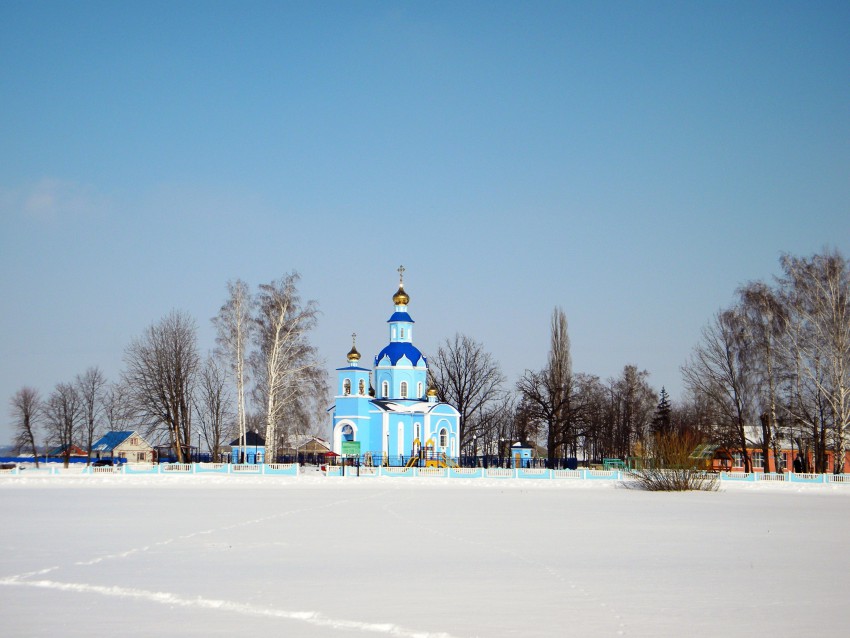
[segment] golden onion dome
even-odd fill
[[[360,360],[361,356],[356,347],[356,333],[352,333],[352,346],[351,350],[347,353],[347,358],[350,363],[354,363]]]
[[[437,389],[432,386],[428,388],[427,395],[429,397],[437,397],[438,393]]]
[[[400,284],[399,288],[393,297],[393,301],[395,305],[407,305],[409,302],[409,295],[405,291],[402,284]]]

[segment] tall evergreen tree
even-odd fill
[[[652,424],[653,432],[657,434],[669,434],[672,428],[671,423],[671,406],[666,388],[662,387],[660,394],[660,399],[656,409]]]

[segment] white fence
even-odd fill
[[[153,464],[128,463],[112,466],[99,466],[79,464],[72,464],[67,467],[59,464],[40,464],[39,467],[18,464],[13,468],[0,470],[0,476],[19,477],[80,476],[105,475],[187,475],[211,473],[232,474],[275,475],[297,476],[299,469],[298,464],[258,464],[254,465],[240,464],[205,463],[173,463]]]
[[[456,479],[579,480],[628,481],[632,479],[628,471],[615,469],[609,470],[588,469],[564,470],[552,470],[540,468],[465,468],[449,467],[437,468],[362,466],[326,466],[323,473],[329,477],[370,477]],[[42,465],[38,468],[17,466],[9,469],[0,469],[0,477],[33,477],[152,474],[174,476],[212,473],[234,475],[264,475],[295,476],[299,475],[299,466],[295,464],[170,463],[166,464],[124,464],[116,466],[98,466],[72,465],[66,468],[56,464]],[[834,474],[788,473],[780,474],[756,472],[719,472],[718,479],[722,482],[755,482],[766,481],[776,483],[840,484],[850,486],[850,474]]]

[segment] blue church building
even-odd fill
[[[409,296],[400,277],[399,287],[393,298],[394,310],[388,321],[389,343],[375,356],[372,370],[360,365],[361,356],[354,343],[347,356],[348,365],[337,369],[337,389],[332,414],[332,449],[336,454],[352,456],[358,455],[364,463],[381,464],[388,460],[391,465],[420,463],[437,465],[450,464],[459,454],[460,414],[453,406],[438,401],[436,389],[428,387],[428,370],[426,357],[413,344],[414,321],[408,312]],[[398,271],[403,275],[403,267]]]

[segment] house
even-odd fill
[[[252,464],[265,462],[265,454],[266,450],[264,437],[254,431],[250,431],[246,433],[244,450],[241,446],[240,439],[238,438],[231,442],[231,463],[236,464],[245,463]]]
[[[293,461],[301,463],[318,464],[324,462],[326,454],[331,451],[329,442],[316,436],[306,435],[296,435],[291,438],[288,445],[281,448],[279,452],[286,462]]]
[[[381,463],[402,464],[413,459],[445,464],[459,455],[460,413],[452,406],[437,400],[437,390],[428,386],[428,369],[426,357],[413,344],[414,321],[408,312],[409,297],[400,278],[399,287],[393,298],[394,311],[388,320],[389,343],[375,356],[373,370],[359,365],[361,356],[354,343],[347,355],[348,365],[337,369],[337,389],[330,426],[330,437],[334,453],[350,457],[359,457],[364,464]]]
[[[98,459],[124,459],[128,462],[135,463],[153,462],[155,458],[153,447],[148,443],[135,431],[110,431],[95,442],[92,448],[92,457]]]
[[[73,444],[62,446],[58,446],[51,449],[46,453],[46,457],[63,457],[67,455],[71,458],[86,458],[87,454],[86,451]]]

